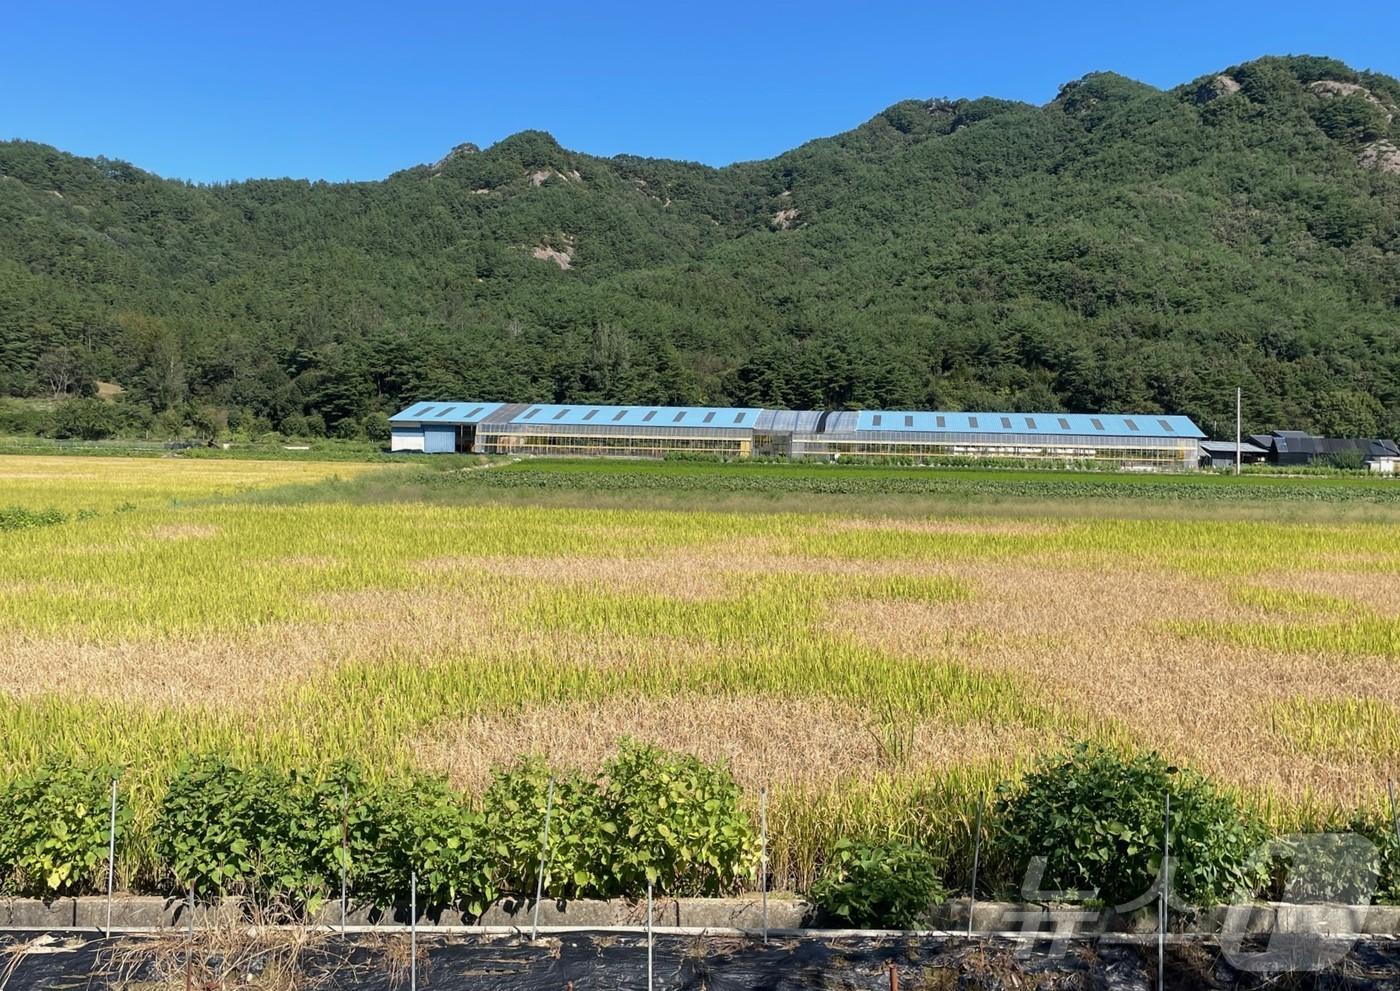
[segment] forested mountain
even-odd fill
[[[1042,107],[988,98],[900,102],[849,133],[813,141],[774,159],[716,169],[680,162],[571,153],[542,132],[522,132],[483,151],[463,144],[441,160],[364,184],[261,180],[204,186],[162,179],[120,161],[84,159],[23,140],[0,144],[0,395],[59,398],[90,395],[100,380],[126,390],[111,408],[132,429],[170,433],[187,427],[348,435],[383,431],[383,413],[419,398],[844,406],[1173,411],[1232,432],[1235,386],[1244,387],[1249,426],[1400,435],[1400,83],[1326,58],[1263,58],[1164,92],[1107,72],[1084,76]]]

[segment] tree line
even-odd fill
[[[261,180],[203,186],[159,178],[120,161],[81,158],[25,141],[0,144],[0,397],[0,431],[380,437],[388,413],[419,398],[845,407],[1183,412],[1220,436],[1233,431],[1234,388],[1244,389],[1248,429],[1298,428],[1343,435],[1400,435],[1400,177],[1360,164],[1366,149],[1400,137],[1400,82],[1319,57],[1263,58],[1164,92],[1105,72],[1078,79],[1042,108],[995,99],[905,101],[848,133],[811,142],[774,159],[722,168],[622,156],[606,160],[565,150],[542,132],[522,132],[482,152],[470,146],[374,183]]]

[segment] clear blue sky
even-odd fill
[[[523,128],[548,129],[567,147],[602,155],[626,152],[721,163],[769,156],[809,139],[849,128],[899,99],[993,95],[1042,103],[1054,97],[1059,83],[1105,68],[1163,87],[1266,53],[1325,54],[1400,76],[1400,4],[1249,2],[1054,2],[861,4],[742,2],[616,4],[590,1],[341,4],[322,7],[285,3],[55,3],[9,0],[0,21],[0,136],[40,140],[79,154],[122,158],[164,175],[208,181],[255,176],[368,179],[439,157],[458,142],[490,143]]]

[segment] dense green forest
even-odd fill
[[[1045,107],[989,98],[900,102],[848,133],[813,141],[773,159],[719,168],[624,156],[607,159],[566,151],[544,132],[523,131],[483,151],[463,144],[440,161],[360,184],[266,179],[204,186],[163,179],[120,161],[79,158],[33,142],[0,143],[0,395],[27,399],[0,403],[0,432],[191,434],[383,436],[387,411],[426,398],[1056,410],[1186,412],[1213,433],[1233,432],[1234,388],[1243,386],[1249,428],[1293,427],[1345,434],[1400,434],[1400,82],[1321,57],[1264,58],[1164,91],[1104,72],[1070,83]]]

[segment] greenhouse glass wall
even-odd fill
[[[607,406],[579,404],[417,403],[391,418],[393,451],[469,451],[481,454],[663,457],[677,452],[732,458],[773,458],[916,462],[1022,461],[1144,470],[1187,470],[1197,465],[1197,441],[1205,436],[1187,417],[1153,414],[982,413],[922,411],[798,411],[705,407]]]

